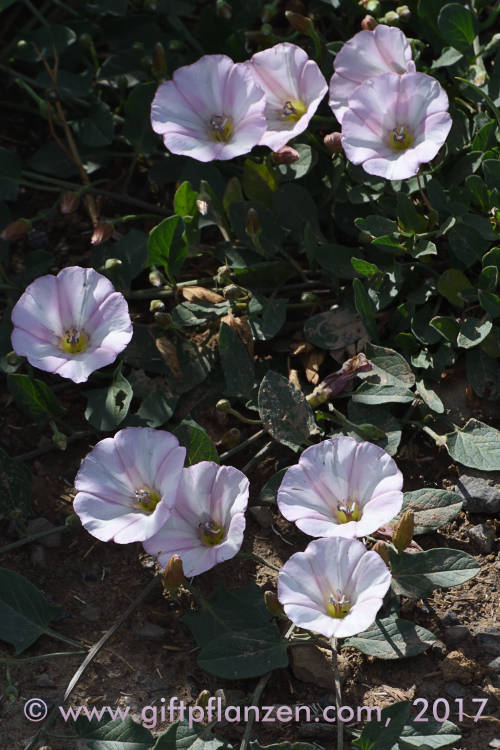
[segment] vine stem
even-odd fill
[[[239,552],[238,555],[240,557],[254,560],[259,563],[266,566],[271,569],[278,572],[280,571],[280,568],[269,562],[255,553],[251,552]]]
[[[339,710],[342,705],[342,700],[340,676],[338,665],[337,639],[333,636],[331,640],[332,658],[332,662],[334,673],[335,695],[337,722],[337,750],[343,750],[343,723],[338,718]]]
[[[0,554],[7,552],[13,549],[18,548],[24,545],[37,540],[51,535],[58,532],[63,532],[69,530],[69,527],[64,524],[57,527],[52,528],[47,530],[36,533],[18,540],[18,541],[8,544],[0,548]]]
[[[269,679],[271,672],[269,672],[261,677],[253,693],[251,701],[251,706],[256,706]],[[253,727],[254,717],[253,711],[249,718],[245,730],[240,746],[240,750],[247,750],[250,736]]]
[[[417,181],[422,199],[424,203],[430,211],[434,211],[434,210],[430,202],[425,193],[422,185],[420,172],[417,172]]]

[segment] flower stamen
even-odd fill
[[[300,120],[302,116],[306,113],[307,109],[306,105],[300,100],[287,100],[283,103],[282,112],[282,117],[292,122],[296,122]]]
[[[74,354],[84,351],[88,345],[88,335],[82,330],[77,329],[74,325],[66,329],[60,340],[60,348],[67,353]]]
[[[397,151],[404,151],[412,145],[413,141],[413,136],[406,125],[398,125],[392,129],[389,134],[389,144],[391,148]]]
[[[207,520],[199,523],[200,533],[200,539],[205,546],[215,546],[221,543],[225,536],[225,529],[213,520],[211,518]]]
[[[228,142],[233,137],[233,127],[231,119],[223,115],[214,115],[210,118],[211,138],[220,142]]]
[[[362,515],[362,510],[357,500],[353,500],[345,503],[338,503],[335,510],[338,523],[346,523],[352,521],[359,521]]]
[[[149,515],[149,514],[153,513],[161,499],[160,495],[157,491],[146,487],[135,490],[135,502],[137,507],[145,513]]]
[[[326,606],[327,614],[334,618],[344,618],[350,610],[351,606],[351,602],[341,590],[337,589],[331,593]]]

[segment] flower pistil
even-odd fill
[[[87,348],[89,341],[87,334],[82,330],[80,330],[73,326],[69,327],[71,328],[66,329],[60,341],[60,348],[67,353],[74,354],[82,352]]]
[[[362,514],[362,510],[357,500],[344,503],[338,503],[336,507],[336,515],[339,523],[346,523],[352,521],[360,521]]]
[[[305,113],[306,113],[307,109],[306,105],[300,100],[286,100],[283,105],[282,112],[282,116],[286,119],[292,122],[298,122]]]
[[[221,543],[225,536],[225,532],[224,528],[212,519],[207,520],[199,523],[200,533],[200,539],[205,546],[215,546]]]
[[[351,607],[351,603],[350,601],[343,592],[337,589],[330,594],[326,607],[327,614],[331,617],[336,618],[344,618],[348,613]]]
[[[155,490],[145,487],[135,490],[135,498],[136,504],[140,510],[149,515],[149,514],[153,513],[161,499],[159,493]]]
[[[213,139],[220,142],[226,142],[230,141],[233,135],[233,127],[231,119],[223,115],[213,115],[210,119],[210,134]]]

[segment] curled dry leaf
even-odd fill
[[[317,385],[320,379],[319,372],[320,367],[326,356],[326,352],[316,349],[314,349],[303,356],[303,360],[306,377],[310,384]]]
[[[221,317],[220,322],[229,325],[238,336],[247,350],[252,359],[254,355],[254,341],[250,325],[246,316],[235,317],[230,310],[226,316]]]
[[[157,349],[177,381],[182,379],[182,373],[175,344],[165,336],[159,336],[155,338],[155,345]]]
[[[200,286],[191,286],[182,288],[182,296],[189,302],[200,302],[212,304],[216,304],[224,301],[225,298],[213,291]]]
[[[299,374],[297,370],[295,369],[291,369],[288,378],[290,383],[292,383],[297,390],[301,390],[301,387]]]

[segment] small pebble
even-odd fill
[[[270,529],[273,523],[273,515],[270,509],[264,506],[254,506],[249,509],[250,514],[255,520],[263,529]]]
[[[45,549],[39,544],[35,544],[32,549],[30,556],[30,561],[33,567],[40,568],[47,568],[47,559]]]
[[[135,640],[143,640],[157,642],[163,641],[167,634],[167,630],[164,628],[156,624],[147,622],[142,626],[134,629],[132,633]]]
[[[500,738],[493,738],[489,743],[489,747],[494,749],[495,750],[499,750],[500,748]]]
[[[494,671],[499,672],[500,672],[500,656],[499,656],[495,658],[490,662],[489,661],[488,667]]]
[[[40,517],[32,520],[27,524],[27,535],[32,535],[48,531],[57,527],[46,518]],[[37,541],[44,546],[48,548],[55,548],[61,546],[62,537],[61,532],[57,532],[41,538]]]
[[[454,645],[459,643],[465,639],[469,634],[468,628],[463,625],[455,625],[445,628],[445,632],[444,637],[446,642],[450,645]]]
[[[494,625],[485,627],[475,632],[475,641],[479,648],[496,657],[500,651],[500,625]]]
[[[479,524],[468,529],[468,535],[473,542],[483,554],[488,554],[492,551],[495,539],[495,534],[494,529],[483,523],[484,524]]]
[[[468,691],[465,687],[456,682],[448,682],[444,684],[444,689],[447,694],[448,695],[454,698],[463,698],[467,696]]]
[[[450,611],[446,613],[443,617],[441,621],[443,625],[450,626],[459,624],[459,620],[456,614]]]
[[[97,622],[101,617],[102,612],[100,608],[92,605],[87,605],[81,610],[80,615],[82,618],[89,622]]]

